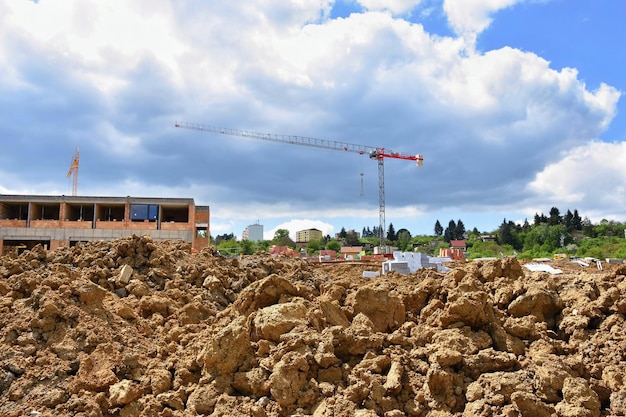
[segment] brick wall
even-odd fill
[[[195,249],[199,249],[203,248],[208,247],[210,243],[208,235],[204,238],[196,236],[193,239],[192,247]]]
[[[25,228],[27,224],[27,220],[7,219],[0,219],[0,228],[7,227],[12,227]]]
[[[161,230],[189,230],[194,229],[194,225],[192,223],[174,222],[162,222],[161,225]]]
[[[61,223],[61,227],[65,228],[80,229],[91,229],[92,227],[92,222],[90,221],[62,221]]]
[[[59,220],[31,220],[30,223],[30,227],[33,228],[61,228],[61,221]]]

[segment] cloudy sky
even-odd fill
[[[424,154],[423,168],[405,160],[385,159],[386,224],[418,234],[432,234],[435,221],[462,220],[466,227],[494,231],[504,219],[520,221],[556,207],[563,213],[570,208],[598,223],[602,218],[626,221],[626,108],[620,95],[626,89],[625,2],[621,0],[254,0],[243,1],[161,0],[0,0],[0,194],[70,195],[72,186],[66,175],[77,146],[80,150],[78,195],[98,196],[193,197],[197,204],[211,205],[211,235],[230,233],[240,236],[246,225],[261,222],[269,239],[278,227],[295,231],[315,226],[326,234],[378,225],[379,187],[377,163],[364,155],[175,128],[176,121],[269,133],[297,135],[384,148],[405,154]]]

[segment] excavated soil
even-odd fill
[[[561,276],[527,271],[515,258],[458,264],[446,274],[428,268],[409,275],[393,273],[377,278],[363,278],[363,272],[373,267],[355,264],[314,264],[305,260],[256,255],[239,260],[222,258],[209,251],[194,253],[182,242],[156,242],[147,237],[134,237],[108,242],[96,242],[49,252],[37,247],[18,256],[0,257],[0,416],[13,416],[330,416],[532,416],[537,417],[626,416],[626,265],[567,269]]]

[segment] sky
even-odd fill
[[[232,233],[239,237],[247,224],[262,223],[267,240],[279,229],[288,229],[293,238],[298,230],[316,228],[332,236],[343,228],[359,231],[379,225],[379,179],[377,162],[363,155],[174,127],[178,121],[271,134],[285,134],[370,146],[410,155],[423,154],[422,168],[410,160],[384,159],[385,227],[406,228],[414,235],[434,233],[434,224],[461,220],[467,229],[492,232],[505,220],[521,222],[556,207],[563,213],[575,210],[595,223],[603,219],[626,221],[626,108],[621,94],[626,90],[625,2],[621,0],[271,0],[230,1],[120,0],[0,0],[0,194],[72,195],[72,183],[67,174],[77,146],[80,151],[77,195],[194,198],[196,205],[210,205],[212,236]]]

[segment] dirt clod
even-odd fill
[[[0,416],[260,416],[387,416],[391,417],[462,416],[626,416],[626,282],[623,267],[608,266],[604,269],[558,266],[566,273],[552,276],[526,271],[515,258],[459,264],[446,274],[428,268],[408,275],[393,273],[375,278],[363,278],[363,272],[380,267],[360,264],[324,264],[260,254],[234,260],[215,255],[214,251],[193,252],[185,242],[156,242],[147,237],[134,236],[110,242],[94,242],[48,252],[39,247],[16,256],[0,257]]]

